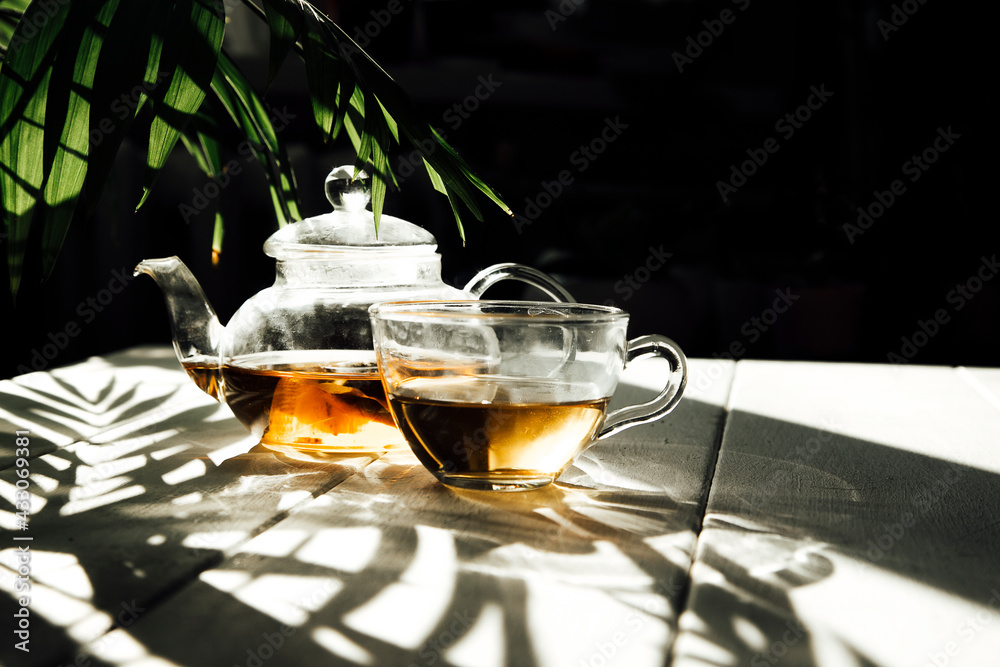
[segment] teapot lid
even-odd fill
[[[270,236],[264,244],[264,253],[280,260],[293,258],[314,256],[318,253],[353,251],[390,251],[397,248],[411,252],[433,252],[437,245],[435,237],[425,229],[400,218],[383,214],[376,234],[373,213],[365,209],[371,199],[367,183],[367,174],[349,165],[333,169],[326,178],[325,187],[327,198],[335,208],[332,212],[308,218],[286,225]]]

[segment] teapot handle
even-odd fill
[[[513,263],[502,263],[485,268],[474,276],[465,287],[465,291],[478,298],[492,285],[502,280],[508,279],[521,281],[539,289],[556,301],[575,303],[576,301],[564,287],[547,274],[529,266]]]

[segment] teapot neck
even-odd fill
[[[357,252],[334,258],[328,257],[276,261],[276,287],[319,287],[351,289],[413,285],[435,285],[441,283],[441,256],[437,253],[422,253],[418,255],[402,255],[395,253],[373,253],[374,256],[359,256]]]

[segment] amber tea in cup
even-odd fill
[[[383,302],[370,308],[377,360],[392,416],[418,460],[444,484],[465,489],[514,491],[538,488],[553,482],[589,445],[631,426],[658,419],[674,408],[681,398],[686,381],[686,363],[682,351],[664,336],[645,336],[629,341],[626,337],[628,314],[620,309],[594,305],[508,301]],[[661,392],[651,401],[608,412],[608,406],[625,364],[649,354],[666,358],[672,365]]]

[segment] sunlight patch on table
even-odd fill
[[[259,534],[242,547],[241,552],[266,556],[279,557],[290,556],[309,536],[309,532],[301,529],[291,529],[273,528]]]
[[[202,572],[199,576],[200,580],[208,584],[221,591],[228,593],[233,593],[252,579],[252,575],[248,572],[240,570],[224,570],[215,569]]]
[[[151,434],[143,434],[133,438],[125,438],[105,432],[100,433],[100,438],[95,436],[88,442],[77,443],[66,448],[67,452],[75,455],[83,463],[95,466],[122,458],[173,437],[179,433],[176,428]]]
[[[201,549],[211,549],[224,550],[234,546],[246,539],[249,535],[247,531],[207,531],[193,533],[185,537],[182,542],[182,546]]]
[[[31,409],[30,413],[43,417],[46,421],[53,422],[65,427],[73,432],[80,433],[84,431],[81,427],[89,427],[95,430],[113,423],[113,418],[108,415],[82,409],[78,406],[60,402],[58,403],[52,402],[44,406]],[[20,418],[15,423],[31,426],[33,433],[39,425],[30,422]],[[48,397],[36,393],[32,398],[40,403],[51,401]],[[36,432],[41,434],[45,431],[53,432],[43,428]]]
[[[697,538],[694,532],[689,530],[645,537],[642,541],[670,562],[686,572],[690,566],[696,546]]]
[[[555,584],[533,580],[529,584],[526,611],[526,624],[531,634],[531,642],[539,664],[572,666],[623,665],[638,667],[662,665],[673,633],[668,620],[657,616],[655,612],[664,608],[661,596],[650,593],[641,596],[641,602],[632,594],[626,603],[613,591]]]
[[[735,667],[740,664],[736,655],[732,652],[720,646],[708,636],[694,633],[682,624],[681,628],[682,632],[675,641],[673,648],[674,654],[682,656],[682,661],[678,660],[677,665],[707,665],[723,667]],[[690,616],[695,616],[694,612],[685,615],[681,618],[685,620]],[[772,663],[765,662],[761,665],[768,665]]]
[[[33,437],[46,440],[57,447],[63,447],[73,442],[75,437],[54,430],[48,427],[30,419],[30,413],[26,414],[16,414],[0,407],[0,418],[12,424],[16,424],[19,429],[30,431]],[[70,429],[72,433],[76,433],[80,423],[72,424]]]
[[[75,471],[75,483],[80,486],[84,486],[100,480],[113,478],[144,467],[148,460],[146,456],[142,454],[121,458],[111,458],[91,464],[86,462],[78,465]]]
[[[996,427],[980,417],[984,398],[954,368],[942,366],[910,366],[890,364],[795,362],[744,360],[738,366],[731,402],[734,415],[741,412],[768,418],[778,423],[803,427],[802,441],[818,436],[826,447],[836,447],[840,438],[828,439],[825,434],[872,443],[898,450],[993,472],[1000,472],[1000,460],[996,455]],[[962,447],[942,448],[940,442],[962,442]]]
[[[336,630],[325,626],[319,626],[312,631],[311,636],[316,643],[327,650],[336,657],[348,660],[354,664],[363,665],[375,665],[374,658],[370,652]]]
[[[761,652],[768,648],[768,639],[758,626],[749,620],[740,616],[735,616],[731,621],[733,633],[740,638],[747,647],[756,652]]]
[[[88,641],[106,631],[113,619],[105,613],[96,609],[88,602],[94,592],[88,576],[74,555],[31,549],[31,588],[27,591],[17,589],[18,549],[6,549],[0,552],[0,588],[16,600],[28,594],[30,598],[30,613],[46,619],[49,623],[64,628],[70,637],[78,641]]]
[[[140,485],[133,485],[133,486],[122,488],[116,491],[95,497],[91,497],[72,500],[60,508],[60,515],[64,516],[68,516],[81,513],[105,506],[140,495],[145,492],[145,488]]]
[[[244,438],[236,440],[230,444],[215,448],[208,452],[207,456],[216,467],[220,465],[227,460],[235,456],[245,454],[258,444],[259,438],[248,434]],[[228,414],[222,415],[228,418],[232,418],[232,413],[226,410]]]
[[[994,664],[1000,647],[1000,583],[991,590],[984,589],[978,598],[967,599],[883,568],[876,564],[828,551],[823,554],[834,563],[833,575],[812,585],[791,590],[788,597],[797,615],[807,627],[816,628],[861,652],[877,664],[887,667],[933,664],[936,658],[946,661],[949,667]],[[849,614],[831,614],[830,609],[851,609]]]
[[[573,508],[576,513],[616,530],[625,531],[641,535],[646,534],[655,534],[663,531],[666,524],[666,518],[663,514],[640,513],[631,508],[620,509],[611,505],[581,505]]]
[[[94,466],[83,464],[78,465],[75,472],[75,483],[79,486],[86,486],[102,480],[110,479],[142,468],[148,463],[145,455],[140,454],[133,456],[107,460]]]
[[[171,503],[175,505],[182,506],[200,503],[204,497],[201,492],[192,492],[173,499]]]
[[[583,452],[572,465],[587,475],[593,483],[604,486],[643,492],[663,493],[664,489],[661,485],[651,484],[638,479],[627,469],[618,469],[607,464],[602,460],[599,452]]]
[[[313,564],[344,572],[359,572],[369,565],[377,554],[378,548],[382,541],[382,530],[375,526],[359,526],[357,527],[331,528],[319,530],[295,553],[295,557],[301,562]]]
[[[11,531],[17,531],[22,530],[22,520],[15,513],[4,510],[0,510],[0,528]]]
[[[33,549],[31,562],[32,566],[31,576],[33,580],[41,582],[71,596],[81,599],[92,599],[94,591],[89,578],[86,572],[79,562],[77,556],[67,553],[41,551]]]
[[[39,457],[39,460],[44,461],[58,471],[64,471],[72,466],[72,462],[54,454],[46,454]]]
[[[453,536],[448,530],[424,526],[416,526],[417,544],[413,560],[409,566],[401,575],[398,582],[389,584],[367,603],[345,615],[343,621],[346,626],[390,644],[414,650],[430,635],[437,624],[437,620],[448,612],[450,605],[461,602],[453,600],[457,570],[457,556]],[[420,614],[411,613],[419,608]]]
[[[507,663],[505,647],[505,629],[503,609],[496,603],[490,602],[483,605],[473,625],[462,634],[464,619],[457,617],[438,639],[441,646],[445,647],[444,656],[447,664],[459,667],[501,667]]]
[[[284,492],[281,493],[276,509],[279,511],[284,511],[292,508],[304,501],[312,497],[312,492],[303,489],[294,491]]]
[[[146,647],[122,629],[117,629],[92,642],[85,647],[87,653],[105,663],[119,667],[181,667],[175,663],[159,656],[154,656],[149,653]],[[94,664],[92,661],[83,664]]]
[[[191,445],[186,444],[182,444],[165,448],[165,449],[155,451],[150,453],[150,457],[155,460],[159,461],[183,452],[191,448]]]
[[[109,493],[126,485],[132,482],[132,478],[124,476],[107,478],[102,478],[95,476],[86,481],[81,483],[69,489],[68,494],[69,500],[76,501],[94,498]]]
[[[169,485],[174,485],[189,481],[205,475],[208,470],[203,460],[197,459],[193,459],[183,464],[177,468],[161,475],[162,480]]]
[[[59,481],[49,476],[38,473],[31,473],[30,478],[31,482],[41,488],[46,493],[50,494],[56,490],[59,486]]]
[[[16,507],[18,502],[23,500],[18,498],[18,494],[22,494],[26,493],[29,501],[29,506],[32,514],[36,514],[44,508],[48,501],[45,498],[28,491],[18,489],[15,485],[0,478],[0,497],[9,502],[12,507]]]
[[[344,584],[340,580],[330,577],[278,574],[264,574],[255,578],[249,572],[228,570],[208,570],[199,576],[200,580],[219,590],[229,594],[242,603],[286,625],[296,627],[303,625],[315,611],[320,609],[343,588]]]

